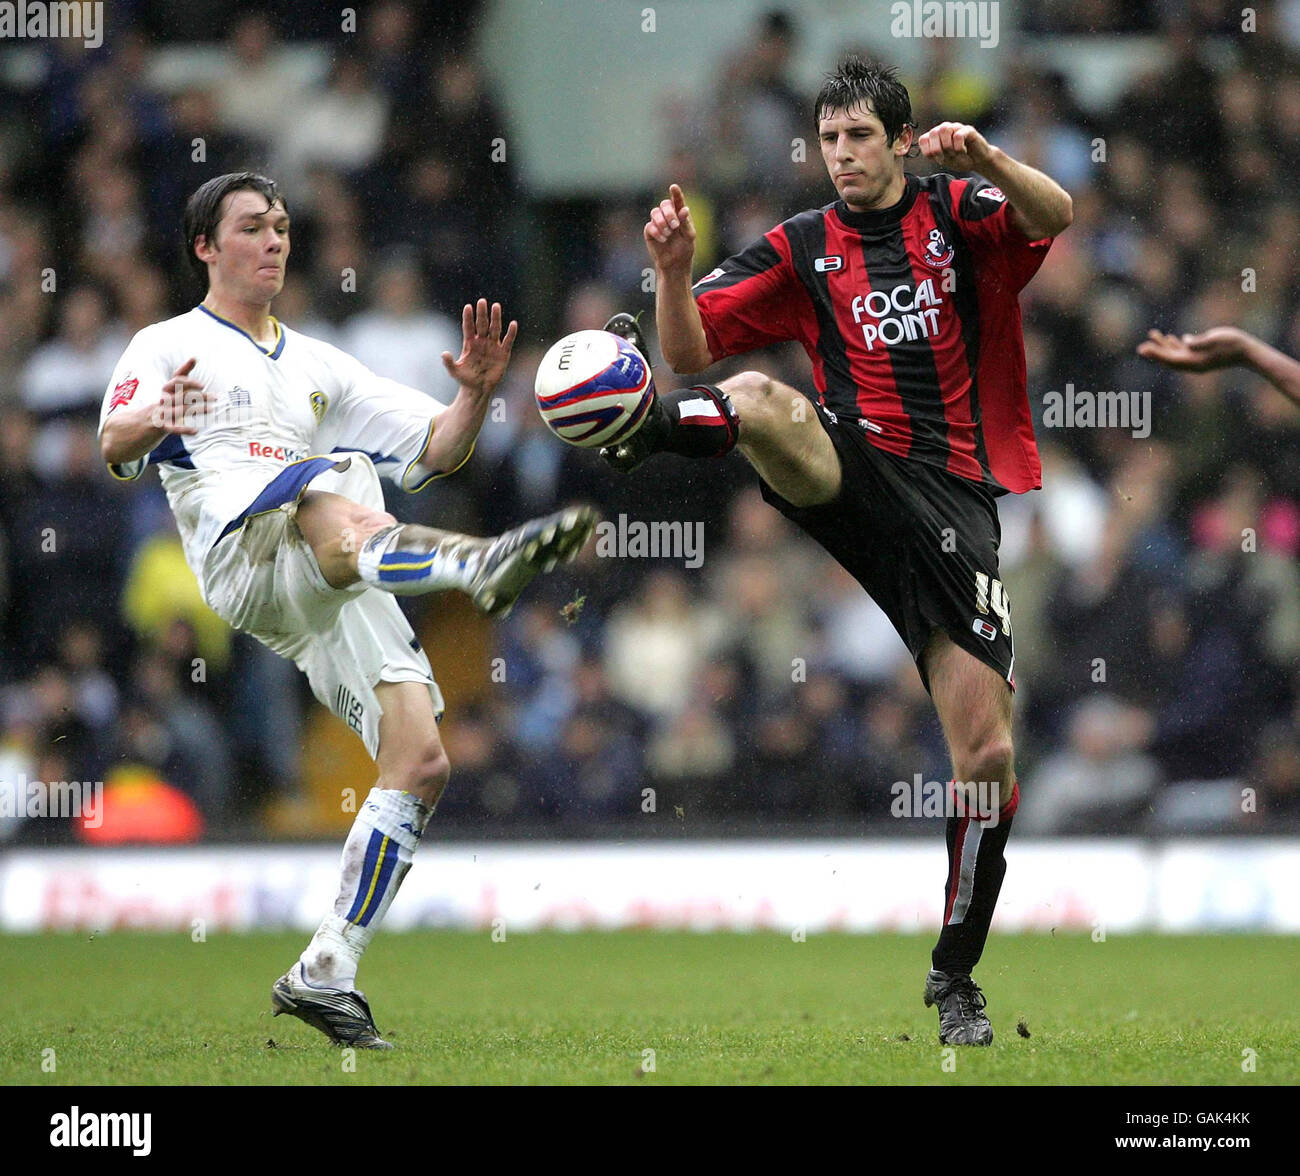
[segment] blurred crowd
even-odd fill
[[[123,763],[140,765],[190,794],[214,835],[255,830],[263,801],[298,788],[308,691],[297,670],[221,624],[200,601],[155,476],[119,486],[101,464],[94,430],[108,377],[132,332],[198,302],[179,264],[178,219],[185,195],[211,174],[252,166],[280,180],[294,221],[290,277],[273,311],[290,326],[336,343],[385,374],[449,400],[440,352],[459,349],[458,306],[479,291],[523,309],[517,354],[469,467],[420,497],[391,496],[398,516],[486,534],[575,498],[599,503],[607,518],[701,524],[704,558],[610,559],[595,549],[535,587],[494,635],[505,673],[461,707],[453,696],[444,730],[454,774],[441,814],[477,828],[598,832],[656,810],[701,828],[905,832],[928,822],[890,820],[893,784],[946,778],[944,741],[904,645],[855,582],[758,498],[755,477],[738,454],[707,466],[660,458],[624,480],[548,435],[531,404],[531,381],[544,346],[564,331],[600,326],[613,311],[649,309],[641,225],[656,192],[592,200],[589,217],[558,214],[488,147],[510,124],[465,36],[473,11],[431,40],[424,7],[392,1],[371,6],[358,34],[329,43],[321,69],[306,68],[274,7],[231,18],[219,82],[151,88],[147,68],[161,41],[146,4],[95,53],[56,44],[39,83],[0,92],[0,778],[101,780]],[[997,80],[965,69],[947,42],[933,41],[923,72],[905,77],[921,129],[945,118],[973,122],[997,145],[1052,174],[1073,194],[1076,218],[1023,296],[1029,378],[1044,466],[1043,491],[1001,499],[1003,573],[1015,619],[1023,828],[1042,833],[1300,831],[1300,409],[1243,372],[1176,376],[1134,356],[1147,327],[1183,331],[1233,321],[1300,355],[1300,207],[1289,183],[1300,156],[1300,56],[1281,25],[1236,38],[1223,5],[1033,5],[1031,32],[1151,33],[1165,46],[1106,109],[1082,107],[1065,80],[1023,55]],[[704,271],[793,213],[833,198],[812,137],[811,96],[792,79],[798,17],[771,12],[721,62],[704,103],[667,98],[661,113],[676,129],[663,174],[684,184],[700,231],[697,270]],[[1043,406],[1067,389],[1120,391],[1150,406],[1150,433],[1129,428],[1053,428]],[[756,367],[811,393],[805,356],[789,346],[726,362],[718,375]],[[554,266],[504,264],[542,240],[569,260]],[[408,601],[416,627],[438,598]],[[792,162],[790,142],[803,136],[812,158]]]

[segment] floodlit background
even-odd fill
[[[722,845],[682,865],[677,921],[801,922],[754,899],[734,919],[715,892],[752,865],[752,887],[780,886],[758,837],[797,838],[825,925],[925,925],[939,904],[942,821],[891,816],[893,783],[945,780],[948,764],[937,723],[904,645],[855,582],[758,499],[755,476],[738,455],[708,466],[662,458],[624,481],[546,434],[530,400],[537,359],[558,335],[653,305],[640,226],[671,180],[683,184],[700,230],[700,273],[789,215],[833,199],[813,134],[811,98],[839,54],[852,49],[899,65],[921,127],[961,119],[1060,181],[1074,196],[1075,220],[1022,297],[1032,404],[1072,387],[1150,395],[1151,430],[1040,428],[1045,489],[1001,500],[1003,570],[1017,629],[1018,770],[1024,786],[1004,917],[1021,926],[1107,918],[1131,925],[1300,927],[1288,886],[1300,824],[1300,409],[1244,373],[1177,377],[1133,355],[1148,326],[1183,331],[1231,321],[1300,354],[1300,3],[1261,5],[1248,33],[1238,3],[999,3],[996,41],[897,36],[889,3],[522,0],[358,3],[354,32],[333,5],[140,2],[108,4],[103,47],[7,40],[0,55],[0,780],[103,781],[111,820],[94,832],[69,821],[0,816],[5,926],[39,926],[118,918],[130,894],[182,895],[136,921],[181,920],[230,878],[232,922],[312,924],[331,892],[328,868],[305,900],[295,871],[241,847],[253,840],[319,841],[311,861],[330,861],[374,772],[358,739],[315,703],[295,667],[228,629],[201,604],[155,475],[116,485],[99,461],[94,422],[113,365],[133,332],[199,301],[180,265],[179,218],[185,196],[210,175],[252,166],[279,179],[294,219],[290,278],[273,311],[290,326],[337,343],[380,372],[449,399],[439,352],[458,349],[458,306],[479,294],[501,301],[522,327],[512,367],[469,466],[415,498],[388,489],[398,517],[484,534],[580,498],[627,519],[703,524],[704,560],[583,558],[533,587],[505,624],[489,624],[453,595],[405,601],[446,695],[452,782],[422,853],[450,855],[408,881],[425,922],[476,922],[514,891],[465,844],[601,838],[561,914],[543,907],[534,922],[633,921],[654,869],[623,855],[698,837],[725,841],[751,865],[723,867]],[[115,833],[241,846],[209,857],[52,855]],[[718,376],[755,366],[812,393],[806,357],[793,345],[720,364]],[[867,870],[862,887],[816,890],[831,850]],[[1097,838],[1034,844],[1030,835]],[[575,624],[560,609],[582,596]]]

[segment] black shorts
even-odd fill
[[[998,559],[1000,528],[994,495],[989,488],[925,463],[902,458],[872,445],[856,420],[836,418],[822,407],[816,412],[839,454],[843,479],[840,497],[824,505],[800,509],[763,483],[762,496],[824,547],[860,583],[883,610],[910,651],[928,691],[929,683],[920,657],[934,629],[942,629],[953,642],[993,668],[1014,688],[1014,647],[1009,603],[999,578]]]

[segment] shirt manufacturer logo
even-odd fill
[[[814,267],[815,271],[824,273],[841,270],[844,266],[844,258],[840,255],[828,255],[819,257],[814,260]]]

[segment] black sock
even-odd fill
[[[932,968],[950,974],[969,974],[981,958],[1006,869],[1005,848],[1020,795],[1017,781],[1010,799],[1000,809],[996,823],[979,820],[977,816],[949,816],[946,829],[949,867],[945,890],[944,921],[938,941],[932,953]]]
[[[730,451],[736,443],[739,429],[738,416],[726,393],[716,386],[700,385],[663,395],[661,400],[670,424],[670,432],[661,445],[665,451],[696,458],[719,457]]]

